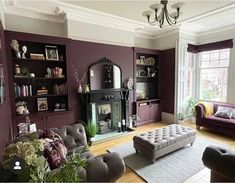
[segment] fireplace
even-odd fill
[[[122,87],[122,72],[120,67],[109,59],[105,57],[90,65],[88,69],[87,76],[90,91],[85,93],[80,94],[82,115],[82,119],[86,122],[90,119],[97,124],[99,134],[103,134],[118,130],[121,123],[125,126],[129,125],[128,124],[129,108],[129,90]]]
[[[98,130],[98,134],[103,134],[118,130],[118,124],[122,122],[123,118],[125,121],[125,125],[128,125],[129,107],[129,90],[125,89],[105,89],[107,90],[103,90],[91,91],[80,95],[80,96],[82,107],[82,120],[87,121],[90,119],[94,122],[96,122]]]

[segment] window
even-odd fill
[[[199,65],[200,89],[199,98],[205,100],[217,101],[221,101],[226,102],[227,90],[227,81],[229,62],[230,53],[230,49],[220,49],[222,50],[217,50],[202,52],[199,53],[199,57],[200,67]]]

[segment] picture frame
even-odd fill
[[[140,64],[146,64],[145,57],[146,56],[140,56]]]
[[[48,105],[47,98],[37,98],[37,101],[38,111],[47,111],[48,109]]]
[[[57,46],[46,46],[45,49],[46,60],[57,60],[58,62],[59,59],[58,50]]]

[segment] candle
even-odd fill
[[[125,125],[125,119],[122,120],[122,125]]]
[[[121,122],[118,122],[118,127],[121,128]]]

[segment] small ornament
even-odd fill
[[[19,49],[19,44],[17,40],[12,40],[10,44],[11,47],[15,52],[17,58],[21,58],[20,52]]]
[[[15,66],[15,75],[20,75],[21,71],[20,72],[20,67],[17,63]]]
[[[60,104],[58,103],[55,104],[55,109],[59,109],[60,108]]]
[[[25,46],[23,46],[22,49],[23,53],[22,54],[22,58],[25,59],[26,59],[26,56],[25,55],[27,51],[27,47]]]
[[[82,90],[82,86],[83,85],[79,84],[78,89],[78,93],[82,93],[83,89]]]

